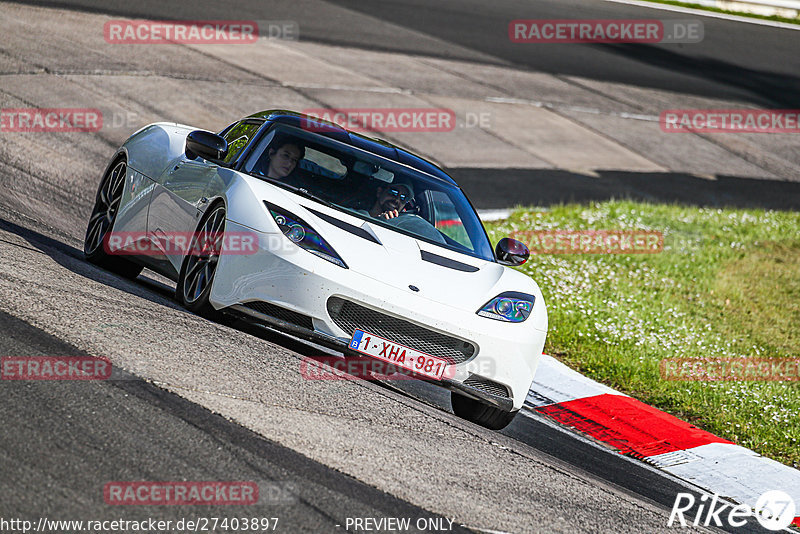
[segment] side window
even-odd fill
[[[440,232],[454,241],[472,250],[473,246],[453,203],[449,196],[445,192],[432,190],[430,194],[431,209],[434,220],[434,225]]]
[[[234,126],[225,133],[224,137],[228,144],[228,152],[223,162],[228,163],[234,161],[242,150],[250,141],[263,123],[260,121],[242,121]]]
[[[298,163],[299,167],[316,175],[320,175],[335,180],[342,180],[347,173],[347,169],[338,158],[306,146],[304,159]]]

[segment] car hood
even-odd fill
[[[456,252],[332,209],[325,209],[324,214],[357,227],[374,237],[374,241],[332,224],[313,213],[307,219],[354,271],[398,289],[414,293],[422,298],[458,308],[476,311],[499,292],[516,275],[520,275],[524,284],[513,284],[516,291],[531,291],[535,286],[530,278],[496,263]],[[323,208],[314,205],[313,210],[319,214]]]
[[[428,300],[457,308],[476,311],[494,297],[505,291],[516,291],[532,294],[539,301],[542,297],[538,286],[529,276],[500,264],[453,251],[401,233],[292,193],[260,180],[249,178],[228,190],[229,203],[239,207],[234,219],[241,224],[259,231],[270,232],[278,231],[261,200],[272,202],[302,218],[321,235],[353,271],[367,277],[419,296],[422,304]]]

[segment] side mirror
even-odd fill
[[[227,141],[220,136],[211,132],[200,130],[191,131],[187,136],[185,149],[186,155],[189,159],[194,159],[198,156],[211,161],[220,161],[226,157],[228,150]]]
[[[530,256],[530,252],[527,246],[523,243],[517,240],[510,238],[502,238],[497,244],[495,250],[496,257],[501,264],[512,266],[518,266],[524,264]]]

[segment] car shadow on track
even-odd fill
[[[146,270],[134,280],[129,280],[87,262],[84,257],[83,251],[67,243],[68,237],[64,235],[64,241],[45,235],[37,231],[0,217],[0,232],[4,231],[16,235],[26,242],[28,246],[0,238],[4,244],[20,247],[46,255],[61,266],[78,275],[171,309],[192,314],[174,300],[174,283],[161,276]],[[273,330],[231,317],[225,317],[220,323],[247,333],[264,340],[281,346],[305,356],[323,356],[320,351],[307,344]]]
[[[91,264],[84,259],[83,251],[67,243],[68,237],[64,235],[64,241],[43,234],[36,230],[21,225],[4,218],[0,218],[0,230],[16,235],[25,241],[29,246],[25,246],[5,240],[2,241],[7,244],[39,252],[46,255],[61,266],[78,275],[145,299],[158,304],[168,306],[174,309],[184,309],[171,299],[174,290],[161,281],[158,277],[146,278],[143,274],[135,281],[128,280]]]
[[[657,203],[672,203],[689,206],[708,207],[754,208],[791,211],[800,210],[800,182],[790,182],[721,176],[709,179],[681,173],[650,173],[615,171],[598,171],[598,178],[564,170],[544,169],[502,169],[457,168],[447,170],[469,197],[474,200],[477,209],[503,209],[515,206],[545,206],[575,202],[603,201],[613,199],[625,199]]]

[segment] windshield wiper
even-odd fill
[[[293,192],[300,195],[313,200],[319,202],[328,207],[334,207],[333,203],[315,194],[310,192],[304,188],[300,188],[292,186],[289,186]]]
[[[258,175],[254,175],[261,179],[289,190],[292,192],[309,199],[314,200],[328,207],[335,207],[333,203],[311,192],[304,188],[295,186],[274,178]]]

